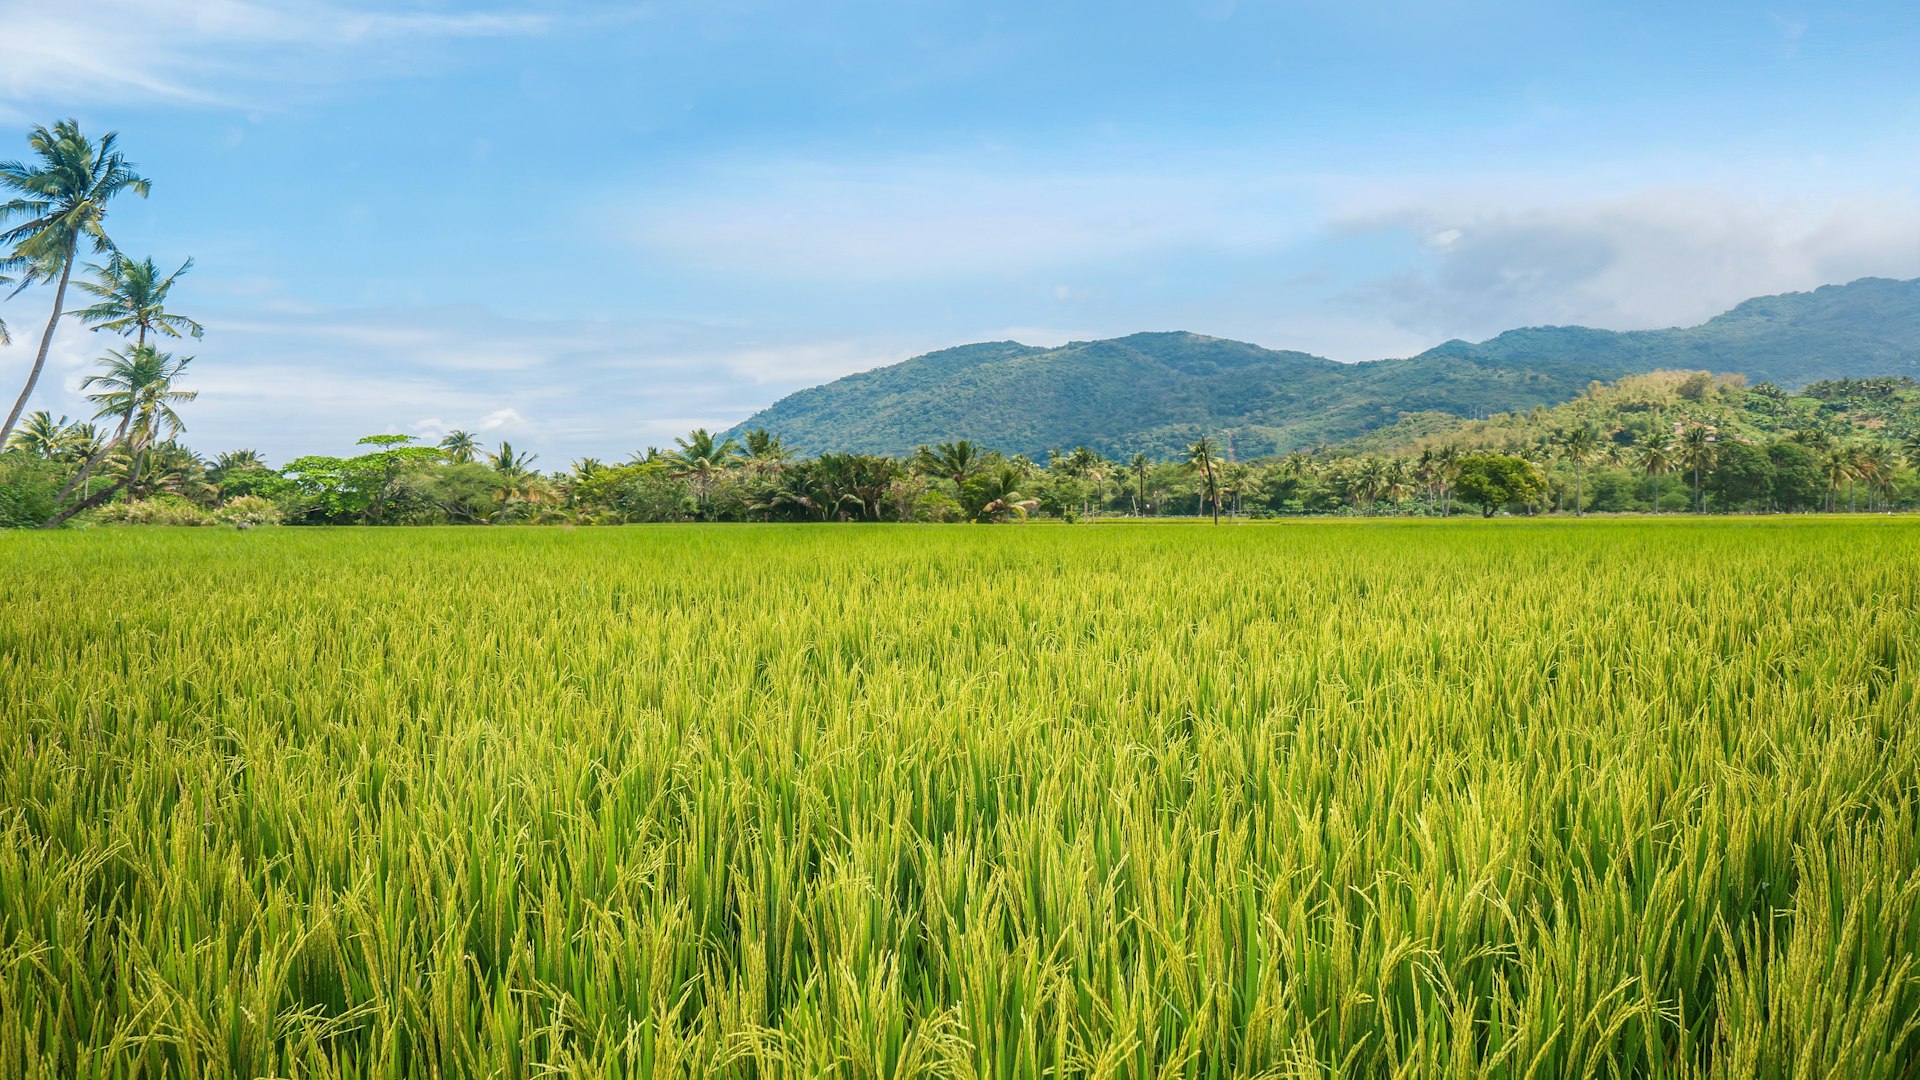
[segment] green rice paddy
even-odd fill
[[[0,538],[0,1077],[1563,1077],[1915,1077],[1920,1043],[1920,523],[1892,518],[984,527],[649,527],[622,529],[107,530]]]

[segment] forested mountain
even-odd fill
[[[1147,333],[1046,349],[1007,341],[945,349],[793,394],[737,426],[733,433],[764,427],[802,451],[908,452],[917,445],[960,439],[1030,456],[1081,445],[1112,455],[1170,456],[1203,432],[1219,436],[1244,458],[1339,442],[1427,411],[1474,417],[1566,402],[1594,381],[1660,369],[1713,370],[1794,388],[1821,379],[1920,374],[1920,281],[1865,279],[1849,284],[1750,300],[1698,327],[1624,332],[1558,326],[1513,330],[1478,344],[1454,340],[1410,358],[1350,364],[1186,332]]]

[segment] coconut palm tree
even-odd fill
[[[1136,515],[1144,515],[1147,507],[1147,481],[1152,464],[1145,453],[1136,453],[1129,462],[1129,468],[1136,480],[1137,494],[1135,509]]]
[[[1112,476],[1115,464],[1098,455],[1090,452],[1090,458],[1081,469],[1081,474],[1093,487],[1093,500],[1092,509],[1094,513],[1100,512],[1105,506],[1105,483]]]
[[[1257,477],[1254,467],[1248,463],[1230,462],[1221,469],[1221,481],[1223,493],[1231,500],[1232,511],[1237,517],[1244,513],[1244,494],[1255,486]]]
[[[218,454],[210,470],[224,473],[266,469],[267,465],[263,457],[257,451],[250,449],[242,449]]]
[[[1653,510],[1657,515],[1660,511],[1660,477],[1674,469],[1677,457],[1677,448],[1662,438],[1650,438],[1636,446],[1633,463],[1653,480]]]
[[[267,464],[258,452],[250,449],[241,449],[219,453],[212,463],[206,466],[206,476],[208,481],[221,487],[224,493],[232,481],[247,473],[267,471]]]
[[[985,500],[975,520],[985,522],[1004,521],[1015,517],[1024,522],[1039,505],[1038,501],[1024,494],[1020,489],[1026,478],[1025,470],[1015,463],[1006,463],[984,473],[977,490]]]
[[[0,429],[0,445],[4,445],[32,393],[46,361],[56,327],[64,310],[66,293],[82,239],[89,241],[97,254],[116,250],[103,225],[109,202],[129,189],[145,197],[151,186],[116,149],[117,133],[109,133],[96,144],[85,137],[74,120],[59,121],[52,130],[36,126],[27,138],[37,160],[31,164],[15,161],[0,162],[0,187],[18,194],[0,206],[0,226],[21,217],[28,220],[0,232],[0,244],[10,249],[1,258],[9,270],[27,269],[23,285],[58,275],[53,306],[25,386]]]
[[[1885,509],[1887,498],[1893,487],[1893,476],[1898,467],[1898,459],[1893,447],[1880,441],[1862,446],[1856,454],[1855,463],[1857,478],[1867,486],[1869,497],[1869,510]]]
[[[82,422],[69,425],[65,430],[58,456],[62,461],[85,461],[90,459],[99,451],[103,444],[101,433],[98,427],[92,423]]]
[[[1414,460],[1411,467],[1414,476],[1427,496],[1429,514],[1437,510],[1437,479],[1439,471],[1438,452],[1430,446],[1421,450]]]
[[[169,382],[192,358],[185,358],[176,363],[150,346],[136,346],[123,351],[112,351],[104,358],[105,372],[89,377],[82,386],[99,386],[102,392],[89,396],[100,407],[95,419],[118,418],[120,422],[113,436],[97,446],[81,467],[59,492],[56,502],[63,501],[77,487],[87,480],[104,459],[127,438],[143,395],[150,393],[164,393]]]
[[[1441,502],[1441,517],[1450,516],[1452,501],[1452,484],[1457,475],[1462,451],[1457,444],[1445,444],[1436,453],[1437,480]]]
[[[12,433],[7,443],[7,448],[21,450],[49,460],[57,456],[65,449],[68,438],[68,418],[63,415],[56,421],[48,410],[36,410]]]
[[[987,455],[979,447],[968,440],[961,440],[944,443],[932,448],[921,445],[914,454],[914,467],[925,474],[938,476],[953,482],[957,491],[963,488],[965,483],[985,467]]]
[[[753,475],[763,477],[774,475],[780,472],[792,458],[792,452],[785,447],[781,439],[764,428],[759,428],[746,433],[742,463],[746,470]]]
[[[448,460],[457,464],[472,463],[479,455],[479,445],[473,433],[456,429],[447,433],[438,443],[439,448],[443,450]]]
[[[1704,473],[1713,467],[1717,459],[1717,434],[1715,428],[1699,423],[1694,423],[1686,426],[1680,433],[1677,441],[1679,465],[1693,473],[1693,505],[1695,513],[1703,513],[1702,478]]]
[[[676,438],[677,450],[668,455],[671,461],[671,475],[688,481],[694,490],[702,516],[706,515],[710,491],[738,454],[738,444],[731,438],[720,440],[704,429],[696,429],[684,438]]]
[[[97,298],[98,302],[72,314],[95,329],[135,337],[136,344],[145,345],[150,332],[176,338],[190,336],[197,339],[204,335],[204,327],[188,317],[168,312],[165,307],[168,294],[179,278],[191,269],[194,261],[190,258],[172,273],[163,277],[151,257],[136,262],[116,253],[106,266],[89,265],[97,280],[79,282],[78,287]]]
[[[487,465],[504,476],[516,479],[521,478],[532,472],[531,466],[538,456],[522,452],[516,452],[508,441],[503,440],[495,451],[487,455]]]
[[[1555,441],[1563,457],[1574,466],[1576,485],[1574,505],[1577,516],[1583,516],[1583,466],[1599,452],[1599,439],[1593,428],[1584,423],[1556,435]]]
[[[1828,492],[1826,509],[1830,512],[1837,510],[1837,496],[1842,487],[1849,485],[1856,476],[1854,455],[1851,448],[1843,445],[1834,445],[1827,449],[1819,463],[1823,479],[1827,480]]]
[[[1386,460],[1377,455],[1367,455],[1355,464],[1353,476],[1354,484],[1353,491],[1365,505],[1365,514],[1372,515],[1375,511],[1377,501],[1385,494],[1390,483],[1390,468]]]
[[[124,444],[131,461],[127,472],[114,482],[62,510],[41,527],[53,527],[112,496],[117,490],[138,484],[144,450],[183,431],[185,426],[172,406],[196,399],[197,391],[175,389],[174,384],[193,358],[176,358],[147,345],[110,352],[105,359],[105,370],[82,381],[82,390],[93,390],[87,398],[99,407],[96,419],[119,418],[117,431],[67,482],[55,499],[60,503],[87,478],[105,457]]]
[[[173,494],[197,502],[206,502],[218,495],[218,489],[208,479],[204,463],[194,452],[172,439],[151,445],[138,455],[123,455],[109,460],[105,473],[115,480],[115,485],[130,499],[145,499],[161,493]]]
[[[1215,447],[1209,438],[1203,436],[1187,448],[1186,459],[1189,466],[1201,472],[1203,479],[1203,498],[1212,505],[1212,513],[1214,524],[1218,525],[1220,517],[1219,492],[1216,467],[1217,463]]]

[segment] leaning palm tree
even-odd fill
[[[84,379],[81,389],[94,391],[87,396],[98,408],[96,419],[119,418],[115,432],[57,494],[56,502],[63,502],[111,452],[124,446],[131,460],[129,470],[114,482],[62,510],[41,527],[53,527],[112,496],[117,490],[138,485],[144,451],[158,442],[170,439],[184,430],[184,424],[172,406],[197,398],[197,391],[175,389],[174,382],[184,371],[193,358],[175,358],[148,345],[108,353],[104,371]]]
[[[175,432],[183,429],[170,404],[194,399],[198,392],[172,390],[172,382],[193,359],[189,357],[177,359],[150,346],[134,346],[125,350],[109,352],[104,359],[105,370],[84,380],[81,388],[99,388],[88,398],[100,407],[95,419],[119,418],[114,435],[101,445],[58,495],[63,500],[98,464],[100,460],[130,438],[138,444],[144,430],[135,423],[145,417],[156,418]]]
[[[1188,465],[1202,472],[1203,482],[1203,497],[1211,503],[1214,524],[1218,525],[1220,517],[1219,492],[1217,480],[1215,448],[1210,439],[1203,436],[1187,448],[1186,457]]]
[[[12,434],[6,443],[8,449],[19,449],[43,458],[52,459],[61,453],[67,443],[67,416],[61,416],[57,421],[48,410],[36,410]]]
[[[170,274],[163,276],[151,257],[137,262],[116,254],[105,266],[89,265],[97,280],[78,282],[78,287],[97,298],[97,303],[73,313],[78,319],[96,329],[134,337],[137,344],[145,345],[150,332],[176,338],[204,336],[204,328],[192,318],[166,311],[168,293],[180,277],[191,269],[194,261],[190,258]]]
[[[218,496],[218,488],[208,480],[204,462],[189,449],[172,440],[155,443],[138,455],[122,455],[110,460],[106,471],[127,498],[137,500],[163,493],[177,495],[200,503]]]
[[[472,433],[457,429],[447,433],[439,442],[439,447],[444,450],[449,461],[458,464],[466,464],[474,461],[480,452],[478,442]]]
[[[38,160],[31,164],[14,161],[0,162],[0,187],[18,194],[0,206],[0,226],[19,217],[28,220],[0,232],[0,243],[9,249],[0,256],[11,270],[27,269],[22,286],[57,275],[58,282],[51,312],[24,388],[0,429],[0,445],[10,434],[33,391],[46,362],[54,332],[64,311],[66,292],[83,237],[98,254],[116,250],[103,225],[111,199],[131,189],[144,197],[151,186],[116,148],[117,134],[109,133],[96,144],[82,135],[76,121],[65,119],[51,129],[35,127],[27,139]]]

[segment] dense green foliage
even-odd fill
[[[1522,458],[1492,453],[1476,453],[1463,456],[1458,463],[1453,485],[1460,501],[1479,509],[1484,517],[1492,517],[1502,509],[1515,504],[1527,504],[1537,501],[1545,491],[1547,485],[1538,470]]]
[[[1822,379],[1920,373],[1920,283],[1865,279],[1852,284],[1752,300],[1698,327],[1625,333],[1564,327],[1517,330],[1478,345],[1455,341],[1408,359],[1349,364],[1188,333],[1152,333],[1045,349],[1000,341],[945,350],[792,394],[738,426],[732,434],[763,426],[799,450],[905,454],[916,446],[964,438],[1029,457],[1080,444],[1113,456],[1140,452],[1171,460],[1202,434],[1228,432],[1238,457],[1251,458],[1344,441],[1414,413],[1433,411],[1473,418],[1564,402],[1593,381],[1666,368],[1738,373],[1791,388]]]
[[[1907,519],[1633,522],[1425,522],[993,529],[104,530],[0,537],[0,931],[0,1075],[11,1077],[810,1077],[1669,1076],[1902,1078],[1920,1053],[1920,581],[1920,529]]]
[[[209,464],[175,441],[152,442],[156,421],[134,425],[146,435],[99,452],[99,432],[37,413],[23,427],[0,475],[1,520],[28,526],[46,520],[48,483],[73,485],[91,454],[99,454],[93,501],[111,498],[79,521],[178,524],[605,524],[693,521],[1020,521],[1037,514],[1074,520],[1103,514],[1152,515],[1398,514],[1447,515],[1463,504],[1487,512],[1773,512],[1914,509],[1920,500],[1920,382],[1891,378],[1816,383],[1797,394],[1703,372],[1656,372],[1590,386],[1572,402],[1473,421],[1427,412],[1318,454],[1238,462],[1213,437],[1198,437],[1176,463],[1156,463],[1143,452],[1118,462],[1082,446],[1038,462],[961,441],[922,448],[909,458],[833,453],[802,459],[765,431],[749,432],[744,445],[697,430],[666,452],[651,448],[618,465],[580,459],[567,470],[541,473],[535,456],[504,443],[486,453],[460,432],[429,448],[404,435],[368,436],[353,456],[306,455],[275,471],[251,451],[229,452]]]
[[[1908,377],[1819,382],[1794,395],[1766,383],[1750,387],[1740,377],[1713,377],[1704,372],[1654,372],[1594,386],[1569,403],[1474,421],[1424,414],[1339,447],[1323,459],[1323,470],[1404,469],[1408,487],[1445,487],[1450,480],[1439,466],[1448,455],[1485,450],[1530,460],[1548,473],[1542,504],[1571,510],[1577,493],[1585,510],[1618,511],[1701,508],[1723,511],[1777,511],[1908,508],[1920,504],[1920,479],[1912,466],[1920,460],[1920,382]],[[1585,439],[1580,453],[1569,451],[1569,439]],[[1700,443],[1692,458],[1685,447],[1689,438]],[[1695,496],[1680,490],[1698,484]]]

